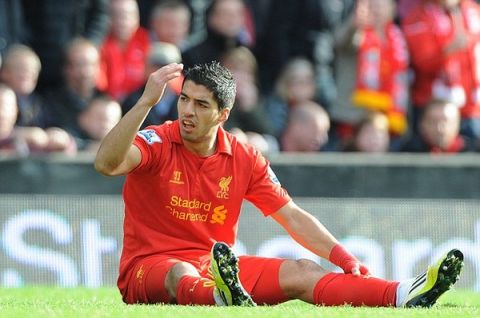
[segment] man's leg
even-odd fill
[[[459,250],[452,250],[430,267],[424,275],[420,275],[414,280],[402,284],[408,286],[403,296],[397,297],[397,290],[406,288],[399,283],[376,278],[363,276],[357,277],[350,274],[334,273],[329,273],[313,262],[306,260],[295,261],[291,260],[285,261],[280,268],[280,285],[288,297],[300,299],[308,302],[330,306],[349,304],[355,306],[417,306],[428,307],[434,304],[436,300],[454,284],[458,278],[463,265],[463,256]]]
[[[289,300],[289,299],[282,289],[279,282],[279,274],[281,266],[287,260],[278,258],[271,258],[252,256],[239,256],[240,280],[247,291],[252,297],[255,302],[260,305],[275,305]]]
[[[416,279],[402,282],[387,281],[379,278],[329,272],[323,269],[317,264],[308,260],[286,260],[249,257],[240,257],[240,274],[241,280],[245,285],[247,290],[257,302],[271,304],[274,298],[276,303],[289,299],[300,299],[311,303],[332,306],[348,304],[355,306],[400,306],[411,307],[416,306],[429,307],[457,281],[463,265],[463,254],[458,250],[452,250],[427,269],[426,273],[419,275]],[[234,264],[229,270],[236,274],[238,269]],[[233,254],[228,246],[223,246],[228,249],[229,253]]]
[[[180,260],[162,255],[155,255],[138,261],[133,269],[129,279],[127,289],[123,293],[123,300],[128,304],[140,304],[170,303],[172,300],[167,291],[165,285],[165,281],[166,275],[170,268],[179,262]]]
[[[311,303],[329,306],[334,306],[348,304],[355,306],[389,306],[395,304],[396,289],[398,284],[397,282],[390,282],[376,278],[363,276],[357,277],[350,274],[336,273],[328,272],[312,261],[303,259],[301,260],[288,260],[283,263],[280,269],[280,285],[288,297],[294,299],[300,299]]]
[[[201,277],[197,269],[192,264],[184,262],[179,262],[172,267],[167,273],[165,281],[165,286],[170,297],[179,304],[186,305],[190,304],[203,305],[212,305],[216,304],[214,297],[214,291],[215,283],[209,279]]]
[[[245,289],[258,304],[274,304],[293,299],[300,299],[308,302],[333,306],[346,304],[378,306],[394,304],[397,282],[389,282],[375,278],[355,277],[351,275],[329,273],[313,262],[308,260],[289,260],[274,258],[266,258],[250,256],[241,256],[239,263],[239,273],[240,279]],[[231,250],[226,246],[232,255]]]
[[[215,285],[213,281],[203,277],[199,274],[200,262],[193,261],[192,264],[170,256],[160,255],[155,255],[142,260],[136,264],[130,279],[127,290],[124,296],[124,301],[129,304],[143,303],[146,304],[167,303],[190,304],[201,304],[206,305],[215,304],[213,296],[213,289]]]

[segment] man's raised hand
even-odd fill
[[[152,107],[158,103],[163,95],[166,85],[169,81],[180,76],[182,72],[183,68],[183,64],[176,63],[172,63],[162,67],[149,75],[144,91],[140,99],[143,104]]]

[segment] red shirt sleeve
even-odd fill
[[[261,154],[257,153],[252,174],[245,198],[259,208],[265,216],[267,216],[277,211],[291,200],[291,198],[285,189],[281,185],[278,179],[273,171],[270,167],[269,162]]]
[[[153,172],[157,170],[160,162],[161,162],[162,154],[166,145],[164,142],[165,137],[161,135],[160,130],[156,127],[150,126],[138,132],[133,143],[140,150],[142,158],[140,164],[132,172]]]

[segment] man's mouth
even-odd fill
[[[181,122],[183,128],[186,132],[190,132],[196,127],[194,122],[190,120],[182,119]]]

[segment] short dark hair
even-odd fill
[[[218,105],[220,111],[225,108],[232,108],[235,100],[236,90],[236,85],[232,73],[226,68],[216,61],[211,61],[213,62],[202,64],[198,64],[188,69],[185,73],[185,78],[183,83],[188,80],[193,81],[195,84],[204,86],[213,93],[213,96]]]

